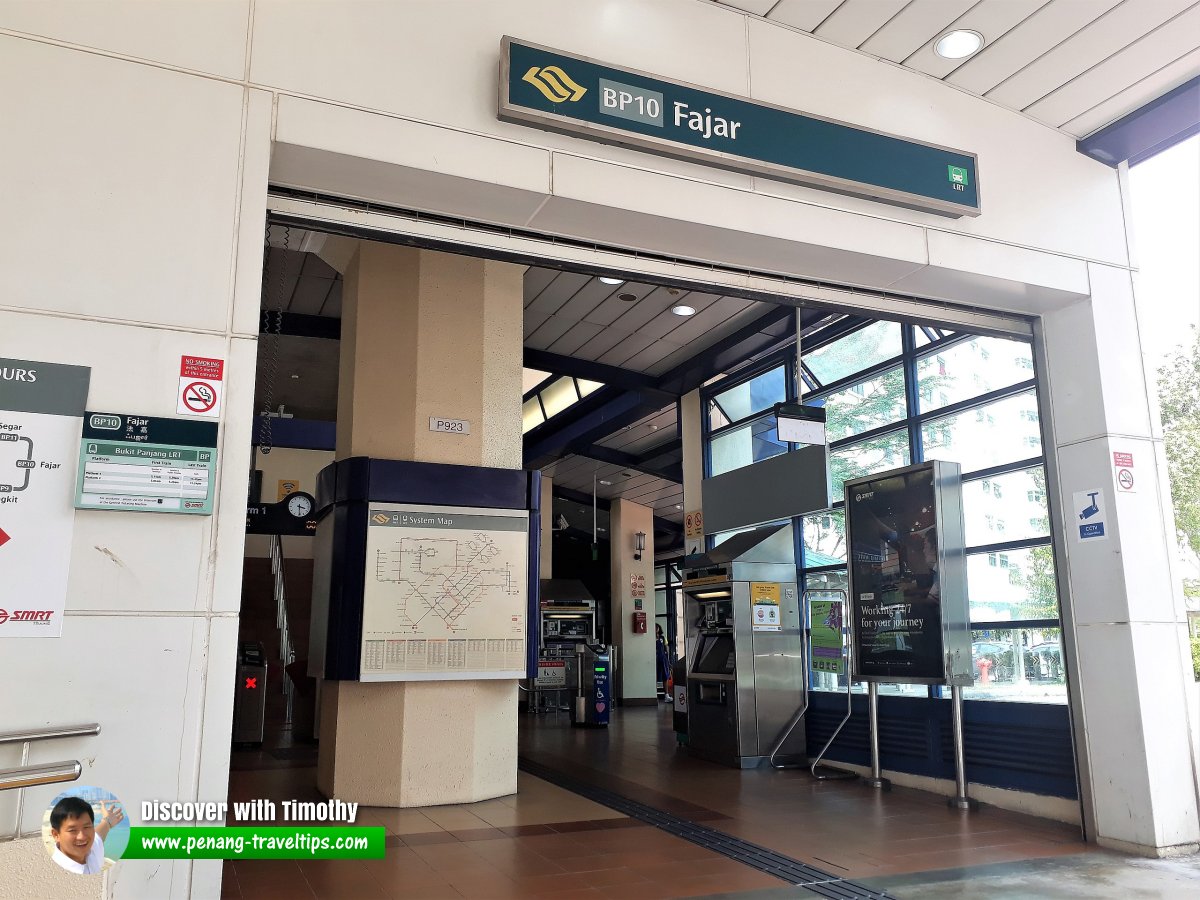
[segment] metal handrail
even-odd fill
[[[28,765],[4,769],[0,769],[0,791],[26,788],[49,784],[74,781],[81,777],[82,767],[79,760],[71,760],[44,764]]]
[[[96,722],[84,725],[66,726],[50,729],[32,729],[20,731],[0,733],[0,744],[29,742],[62,738],[99,735],[102,726]]]

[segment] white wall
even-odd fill
[[[175,417],[180,354],[221,357],[227,364],[213,517],[84,511],[76,513],[65,624],[61,639],[0,640],[0,669],[7,684],[27,687],[0,693],[0,721],[5,729],[101,722],[100,736],[34,744],[31,762],[80,758],[84,783],[104,786],[126,801],[137,825],[136,803],[146,799],[224,799],[227,787],[230,719],[252,412],[270,105],[269,95],[234,84],[0,33],[0,118],[6,123],[0,165],[8,173],[0,264],[7,282],[0,299],[0,355],[91,366],[90,409]],[[153,47],[186,64],[242,58],[245,20],[225,28],[226,8],[174,7],[188,22],[165,18],[165,6],[130,3],[120,10],[90,5],[4,3],[0,8],[0,27],[60,28],[63,39],[99,42],[126,53]],[[219,894],[220,862],[123,861],[111,875],[117,898],[182,896],[213,897]],[[20,830],[34,832],[57,786],[27,790]],[[16,797],[0,794],[0,834],[13,830]],[[18,764],[19,745],[0,748],[0,767]]]

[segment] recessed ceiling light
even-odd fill
[[[671,312],[679,316],[685,316],[683,317],[694,315],[696,311],[694,307],[687,305],[681,304],[672,307]]]
[[[618,295],[619,299],[626,302],[633,302],[637,300],[637,296],[631,293],[623,293]]]
[[[682,504],[676,504],[675,507],[676,510],[682,510]]]
[[[296,380],[300,379],[300,375],[296,374],[292,374],[290,379]]]
[[[947,59],[963,59],[977,52],[982,48],[985,39],[982,34],[976,31],[959,29],[947,33],[938,39],[935,44],[934,50],[937,55]]]
[[[616,286],[623,284],[625,280],[611,277],[600,277],[599,280],[604,284]]]
[[[601,480],[600,479],[599,484],[605,486],[611,486],[612,482],[609,480]]]

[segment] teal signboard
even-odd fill
[[[502,41],[499,108],[500,119],[724,168],[952,217],[975,216],[980,213],[977,162],[975,154],[900,137],[664,79],[506,37]]]
[[[208,515],[212,514],[215,483],[218,425],[213,422],[94,412],[84,412],[75,508]]]

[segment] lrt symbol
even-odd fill
[[[257,689],[257,677],[246,677],[245,680],[245,689]]]

